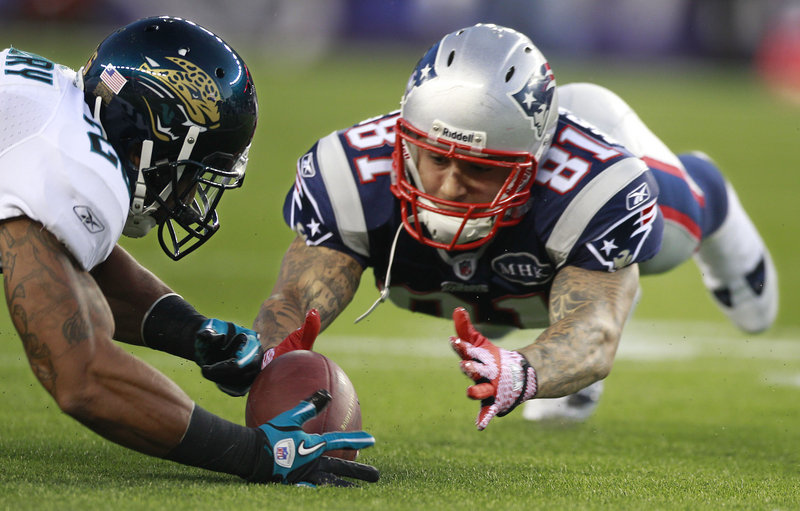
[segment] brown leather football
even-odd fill
[[[355,388],[346,373],[333,361],[321,354],[311,351],[297,350],[285,354],[275,359],[259,373],[248,394],[245,413],[246,426],[253,427],[260,426],[279,414],[295,406],[318,390],[325,389],[331,394],[332,400],[324,410],[304,424],[303,430],[309,433],[352,431],[361,430],[362,419],[360,405]],[[350,460],[356,459],[358,451],[350,450],[327,451],[325,455]]]

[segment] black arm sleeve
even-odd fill
[[[196,334],[200,327],[208,318],[197,312],[194,307],[178,295],[173,293],[162,296],[151,307],[142,323],[142,338],[146,346],[178,356],[191,361],[195,361],[195,344]]]
[[[248,428],[223,419],[203,409],[195,404],[188,428],[181,442],[166,455],[165,459],[183,464],[235,475],[254,482],[272,482],[273,461],[265,433],[255,428]]]

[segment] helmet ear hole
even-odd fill
[[[224,78],[225,74],[225,73],[224,69],[220,68],[218,68],[215,70],[215,74],[217,78]]]
[[[447,62],[447,66],[448,66],[452,65],[453,59],[454,61],[455,51],[451,51],[448,57]]]
[[[513,76],[515,72],[515,70],[514,66],[511,66],[505,76],[505,82],[509,82]]]

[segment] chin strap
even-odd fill
[[[189,160],[196,143],[200,130],[199,126],[193,126],[188,129],[176,161],[180,161]],[[168,183],[160,193],[159,196],[163,201],[167,201],[172,191],[172,183]],[[182,165],[177,168],[176,182],[180,180],[186,167]],[[159,204],[152,205],[157,208]]]
[[[391,271],[396,250],[396,248],[400,233],[404,230],[404,225],[401,223],[395,234],[391,248],[386,277],[386,281],[380,292],[380,296],[372,305],[368,310],[357,318],[353,323],[357,323],[365,318],[377,308],[377,306],[384,302],[388,298],[390,293]]]
[[[143,176],[143,169],[150,167],[152,158],[153,144],[152,140],[144,140],[142,144],[138,169],[137,179],[133,186],[134,188],[133,197],[127,220],[122,233],[127,236],[137,238],[145,235],[156,225],[156,221],[152,216],[144,214],[144,201],[146,194],[146,186]]]
[[[102,105],[102,99],[99,95],[95,99],[94,109],[92,113],[93,117],[95,121],[100,127],[102,131],[103,138],[107,139],[107,134],[105,129],[100,118],[100,112]],[[80,81],[81,87],[81,91],[83,87],[83,80]]]
[[[138,171],[137,181],[134,185],[134,190],[132,203],[123,230],[125,236],[137,238],[145,235],[155,225],[155,221],[152,217],[143,215],[143,206],[146,189],[142,173],[142,169],[149,167],[152,157],[152,152],[153,142],[149,140],[143,142],[140,158],[140,163]],[[102,131],[103,137],[107,139],[107,133],[101,121],[100,115],[102,106],[102,98],[98,95],[95,99],[94,106],[92,113],[94,119],[100,127]],[[76,80],[76,85],[83,90],[83,81],[80,77],[82,73],[82,67]],[[124,155],[118,155],[121,159]]]
[[[123,232],[127,236],[137,238],[146,235],[157,223],[151,212],[158,208],[157,202],[146,213],[144,203],[147,190],[142,171],[152,166],[153,140],[144,140],[142,144],[136,181],[131,206]],[[200,128],[196,126],[190,126],[178,156],[178,161],[189,159],[196,143]],[[171,192],[171,184],[168,184],[160,195],[162,200],[166,200]]]

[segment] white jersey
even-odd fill
[[[75,84],[75,72],[40,57],[12,48],[0,52],[0,220],[24,216],[42,223],[46,229],[60,240],[87,271],[106,259],[119,238],[128,213],[130,197],[127,180],[117,154],[103,137],[102,127],[93,119],[82,92]]]

